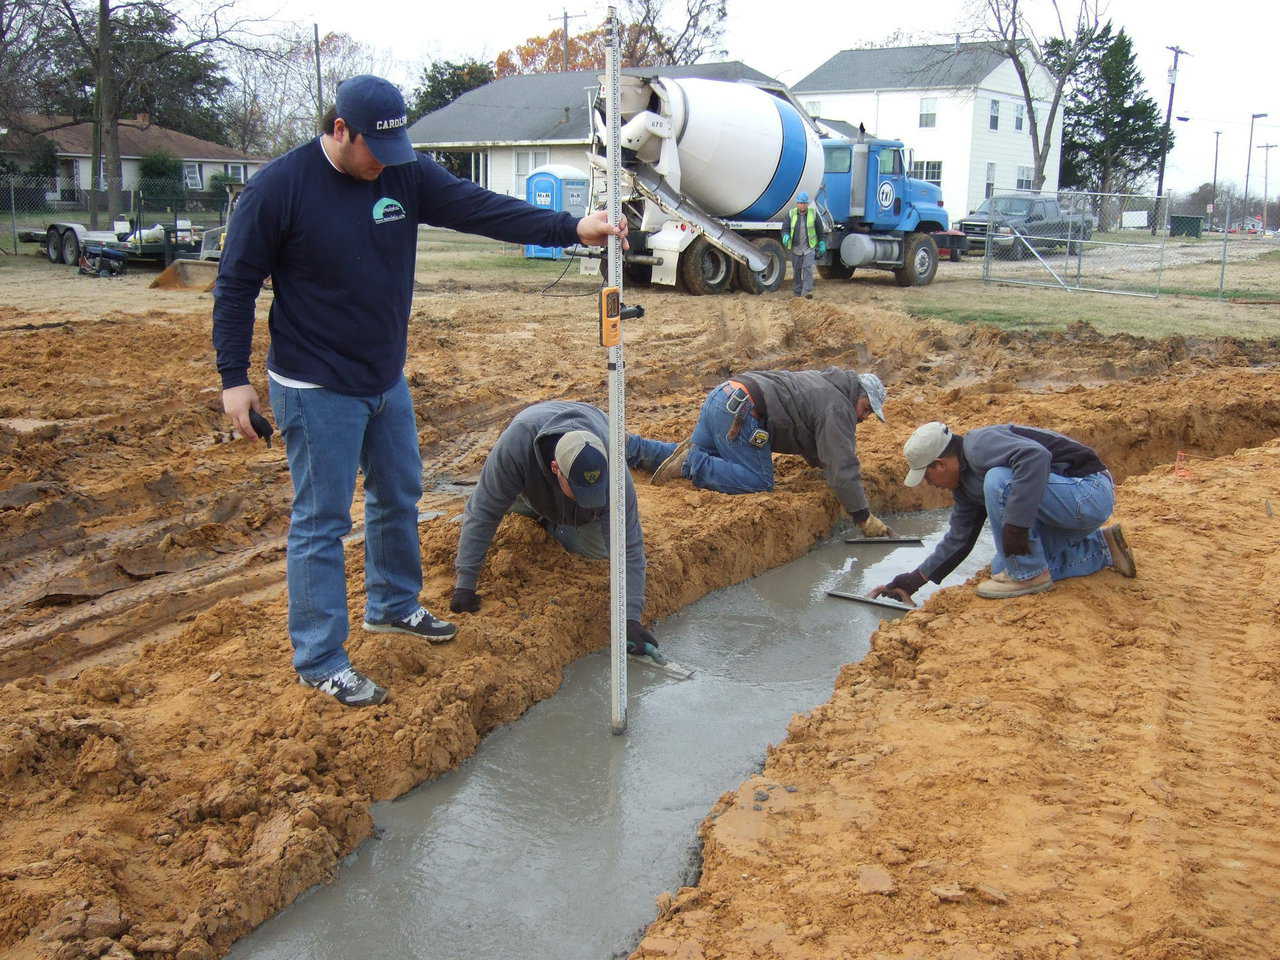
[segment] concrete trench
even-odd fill
[[[683,683],[634,662],[629,668],[629,730],[617,738],[608,729],[608,651],[599,651],[570,664],[557,695],[534,706],[515,723],[492,732],[464,765],[394,801],[374,806],[375,836],[346,859],[332,884],[315,888],[232,947],[230,960],[344,960],[354,955],[434,960],[533,957],[591,960],[626,956],[654,916],[656,895],[696,881],[699,869],[698,826],[718,797],[760,768],[768,743],[781,741],[791,716],[828,700],[840,666],[863,658],[879,620],[894,613],[826,596],[828,588],[860,593],[919,562],[945,530],[947,510],[933,510],[890,518],[897,533],[924,536],[925,546],[847,546],[839,533],[798,559],[737,585],[715,591],[659,624],[657,633],[667,654],[698,673]],[[986,535],[948,582],[959,583],[990,560],[991,541]],[[921,600],[937,588],[930,583],[916,597]]]

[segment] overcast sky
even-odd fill
[[[1213,177],[1215,130],[1220,130],[1219,180],[1243,184],[1251,113],[1268,113],[1255,124],[1251,192],[1262,192],[1264,157],[1277,161],[1267,187],[1273,197],[1280,193],[1280,152],[1255,149],[1259,144],[1280,143],[1280,61],[1275,40],[1280,34],[1280,4],[1274,0],[1222,0],[1212,5],[1154,0],[1110,0],[1105,13],[1133,37],[1139,66],[1163,116],[1169,92],[1168,75],[1174,45],[1191,52],[1180,60],[1173,113],[1190,119],[1174,123],[1177,141],[1167,161],[1166,186],[1175,191],[1188,191]],[[244,0],[257,9],[278,10],[280,19],[319,24],[321,31],[344,32],[384,52],[401,66],[399,81],[409,86],[423,64],[433,59],[490,59],[525,39],[558,28],[565,5],[548,0],[473,0],[464,3],[387,1],[361,4],[345,0]],[[947,42],[963,25],[965,3],[954,0],[924,0],[880,6],[862,2],[780,3],[763,0],[727,0],[729,13],[725,38],[729,59],[739,60],[787,83],[797,82],[838,51],[877,42],[900,30],[929,42]],[[602,23],[608,4],[597,0],[576,0],[567,7],[568,13],[588,15],[569,22],[572,34]],[[899,136],[910,145],[910,131],[878,131],[884,136]],[[1049,0],[1029,0],[1027,6],[1050,10]],[[667,0],[671,11],[684,7],[678,0]]]

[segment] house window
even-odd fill
[[[911,166],[911,176],[916,179],[923,180],[941,188],[941,177],[942,163],[938,161],[914,161]]]
[[[237,182],[241,183],[245,183],[245,165],[242,163],[224,163],[224,170],[225,175],[232,178]]]
[[[992,99],[989,103],[989,129],[995,131],[999,131],[1000,113],[1000,101]]]
[[[821,101],[806,101],[804,105],[807,112],[811,117],[821,117]]]
[[[919,105],[919,128],[932,128],[936,126],[936,98],[921,98]]]
[[[189,189],[196,190],[202,190],[201,165],[197,162],[184,162],[183,167],[183,173],[185,186]]]
[[[545,165],[548,161],[548,150],[515,150],[515,158],[514,195],[523,198],[525,194],[525,182],[530,172],[540,166]]]
[[[1017,173],[1017,190],[1033,190],[1033,168],[1029,166],[1019,166]]]
[[[1023,131],[1024,127],[1026,109],[1024,103],[1019,103],[1014,106],[1015,113],[1014,122],[1014,129],[1019,132]]]
[[[984,197],[988,198],[992,197],[995,189],[996,171],[996,166],[993,162],[986,164],[985,190]]]

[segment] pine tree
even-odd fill
[[[1144,79],[1137,67],[1131,39],[1122,29],[1113,36],[1108,23],[1097,35],[1083,63],[1071,80],[1064,126],[1060,182],[1063,187],[1110,193],[1131,192],[1157,168],[1165,137],[1159,105],[1144,90]]]

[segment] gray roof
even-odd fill
[[[976,87],[1005,59],[1005,55],[988,42],[978,43],[950,44],[889,48],[852,49],[839,52],[791,88],[798,95],[820,92],[961,87]]]
[[[560,141],[582,143],[590,141],[588,106],[589,91],[599,85],[599,70],[508,76],[467,92],[449,104],[418,119],[407,131],[413,145],[427,148],[438,145]],[[778,82],[738,61],[690,65],[626,68],[623,73],[642,76],[695,77],[730,81],[747,80],[772,84]]]

